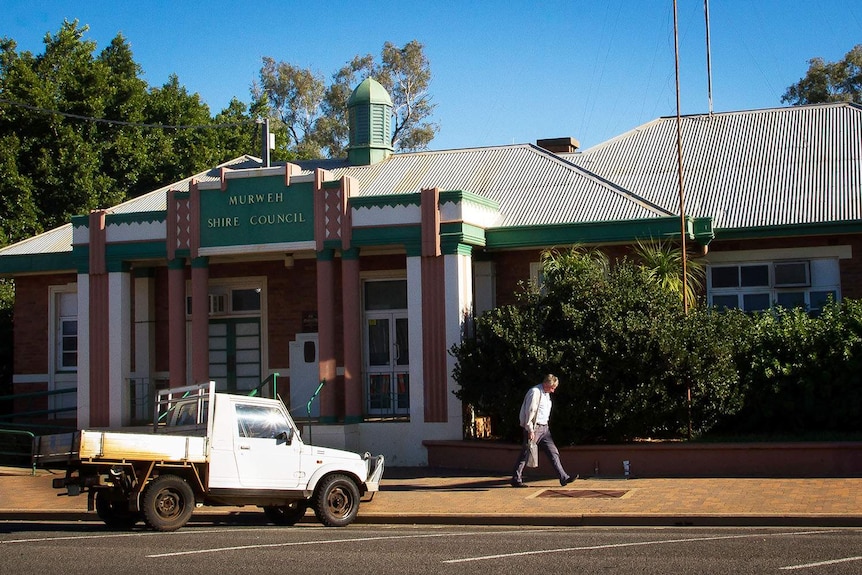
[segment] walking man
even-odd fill
[[[551,396],[559,384],[558,378],[552,374],[548,374],[544,378],[542,383],[530,389],[525,396],[520,413],[520,423],[523,430],[523,448],[515,467],[511,481],[512,487],[525,487],[522,474],[530,454],[530,442],[534,443],[544,451],[549,458],[559,478],[561,486],[565,486],[578,477],[573,478],[564,470],[559,457],[559,451],[554,442],[548,426],[552,405]]]

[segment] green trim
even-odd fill
[[[323,250],[316,252],[317,260],[318,262],[333,261],[335,258],[335,250],[330,248],[324,248]]]
[[[167,266],[169,270],[181,270],[185,269],[185,259],[181,257],[176,258],[168,261]]]
[[[107,261],[118,260],[163,259],[167,259],[166,244],[164,241],[154,241],[152,242],[133,242],[110,244],[106,245],[106,257]]]
[[[721,240],[752,239],[760,239],[776,237],[807,236],[823,235],[852,234],[862,233],[862,219],[850,221],[772,226],[763,226],[740,228],[717,228],[715,232],[716,239]]]
[[[441,241],[448,241],[455,238],[459,241],[468,244],[479,246],[485,246],[486,242],[486,233],[485,229],[474,225],[461,222],[455,222],[457,223],[441,224]]]
[[[129,213],[115,214],[107,214],[106,219],[106,225],[114,225],[139,223],[138,224],[146,223],[150,224],[155,223],[164,223],[167,218],[166,210],[154,211],[146,211]]]
[[[108,273],[114,273],[118,272],[123,273],[129,273],[131,270],[131,263],[125,260],[106,260],[106,269]]]
[[[439,204],[452,203],[456,204],[461,203],[472,203],[498,211],[500,207],[499,203],[493,200],[484,197],[469,191],[453,190],[441,191],[439,195]]]
[[[354,229],[352,233],[352,239],[351,243],[352,247],[374,246],[393,245],[406,245],[410,243],[421,243],[421,227],[417,224],[405,225],[361,228]]]
[[[28,274],[34,273],[78,271],[77,259],[73,252],[61,252],[57,253],[26,255],[9,255],[0,257],[0,275]]]
[[[634,220],[527,226],[486,229],[486,247],[492,250],[560,245],[622,243],[648,238],[658,239],[680,237],[680,218],[673,216]],[[710,218],[688,218],[688,237],[706,245],[714,238]]]
[[[322,189],[340,189],[341,185],[341,181],[338,179],[334,180],[322,181],[320,185]]]
[[[205,256],[199,256],[191,260],[191,268],[196,269],[205,269],[209,267],[209,257]]]
[[[189,191],[172,191],[174,192],[167,197],[172,198],[178,200],[186,200],[190,199],[191,195]]]
[[[318,424],[330,425],[339,423],[338,417],[334,416],[321,416],[318,420]]]
[[[420,194],[414,193],[405,193],[401,194],[396,194],[360,197],[353,197],[349,199],[349,207],[353,209],[379,207],[407,207],[420,205]]]
[[[345,416],[343,423],[347,425],[351,424],[355,424],[364,422],[364,417],[362,416]]]
[[[360,256],[360,252],[359,248],[354,247],[341,251],[341,256],[343,260],[357,260]]]

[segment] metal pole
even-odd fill
[[[677,147],[680,221],[681,233],[681,255],[682,259],[683,305],[684,312],[687,316],[689,306],[688,297],[687,267],[686,226],[684,194],[684,185],[681,128],[679,66],[678,20],[677,11],[677,0],[673,0],[674,24],[675,56],[677,124]],[[692,412],[691,381],[686,380],[688,419],[688,439],[692,438]]]
[[[713,113],[712,85],[711,64],[710,28],[709,19],[709,7],[708,0],[704,0],[705,27],[706,29],[706,45],[707,67],[708,93],[708,99],[709,111],[710,117]]]

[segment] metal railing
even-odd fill
[[[36,475],[36,470],[33,453],[35,435],[32,431],[0,429],[0,465],[14,467],[29,467],[32,475]]]

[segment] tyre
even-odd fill
[[[128,530],[132,528],[142,517],[140,513],[128,510],[128,501],[123,498],[112,498],[110,490],[100,489],[94,494],[95,498],[95,507],[97,515],[105,524],[108,528]]]
[[[157,531],[173,531],[179,529],[187,523],[194,509],[195,503],[193,490],[186,481],[175,475],[162,475],[153,480],[147,487],[143,495],[142,509],[146,524]]]
[[[280,506],[265,506],[263,509],[266,516],[270,522],[276,525],[290,526],[294,525],[304,517],[307,509],[307,505],[305,501],[294,501],[286,505]]]
[[[337,474],[323,478],[316,491],[314,502],[314,509],[317,519],[324,525],[330,527],[342,527],[352,523],[358,512],[360,497],[359,491],[356,485],[348,476]]]

